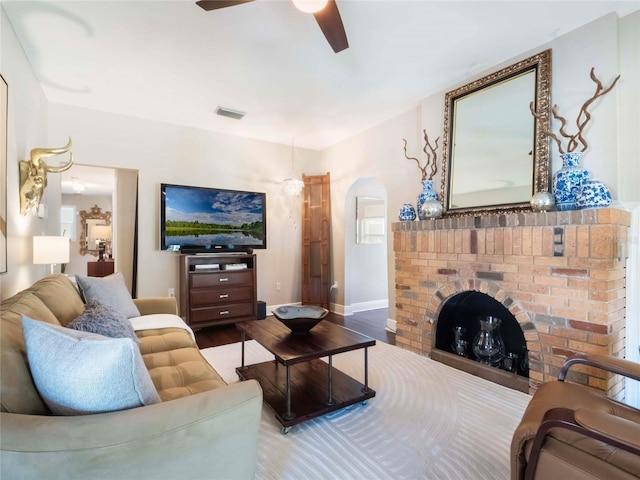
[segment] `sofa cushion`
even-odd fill
[[[27,291],[34,293],[48,308],[54,315],[60,324],[65,326],[83,312],[84,308],[84,304],[77,288],[67,276],[62,274],[54,274],[46,277],[33,284]],[[40,316],[30,316],[35,319],[41,320]],[[63,297],[66,301],[60,301]]]
[[[76,274],[76,280],[82,296],[85,302],[92,300],[97,300],[112,307],[123,314],[128,318],[140,316],[140,312],[133,301],[131,295],[127,289],[123,275],[119,271],[113,274],[105,277],[83,277]]]
[[[23,316],[23,331],[31,373],[40,394],[53,413],[63,415],[72,415],[97,413],[121,410],[160,402],[160,400],[142,360],[138,346],[129,338],[111,338],[57,326],[50,325]]]
[[[142,330],[136,332],[141,341],[140,348],[146,366],[161,399],[167,401],[207,391],[227,385],[201,354],[188,331],[181,328],[163,328],[158,330],[150,329]]]
[[[58,324],[56,317],[34,293],[29,291],[23,291],[3,301],[0,307],[1,324],[0,329],[1,335],[0,356],[0,391],[1,407],[2,411],[21,414],[44,415],[51,413],[41,398],[32,379],[26,355],[26,349],[22,332],[22,314],[53,324]]]
[[[102,303],[96,300],[92,300],[86,303],[84,312],[78,317],[69,323],[67,327],[75,330],[93,333],[114,338],[131,338],[136,343],[140,342],[134,331],[130,321],[122,314]]]

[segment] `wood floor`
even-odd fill
[[[363,312],[359,312],[349,316],[343,316],[332,313],[329,314],[326,320],[345,327],[376,339],[381,342],[395,345],[395,334],[385,330],[388,313],[388,309],[378,309]],[[200,349],[204,348],[213,347],[241,341],[239,329],[238,331],[234,324],[208,328],[196,331],[196,340]]]

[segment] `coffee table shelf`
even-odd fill
[[[375,396],[375,391],[368,386],[368,347],[374,346],[376,341],[369,337],[323,320],[307,334],[294,335],[275,318],[268,318],[264,320],[239,322],[236,326],[242,333],[242,361],[236,372],[241,380],[256,379],[263,389],[264,401],[274,412],[277,420],[282,424],[284,434],[292,426],[357,403],[363,403]],[[363,349],[364,374],[363,383],[332,366],[333,355]],[[244,365],[244,343],[248,335],[274,355],[274,360],[251,365]]]
[[[364,385],[332,366],[332,392],[333,404],[327,404],[329,396],[328,387],[328,363],[317,359],[297,364],[291,367],[291,401],[293,418],[288,420],[284,418],[287,410],[286,397],[286,367],[278,364],[275,360],[235,369],[242,380],[253,379],[258,381],[263,389],[264,401],[273,411],[278,421],[285,427],[289,427],[357,403],[363,402],[375,396],[375,391],[369,388],[367,392]]]

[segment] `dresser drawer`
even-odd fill
[[[253,285],[253,270],[245,270],[243,271],[230,272],[200,273],[195,273],[190,275],[191,284],[191,288],[208,288],[222,286],[236,286]]]
[[[235,287],[227,287],[226,284],[220,288],[210,289],[206,289],[190,290],[190,303],[192,307],[208,306],[218,304],[226,304],[253,300],[253,289],[251,286]]]
[[[207,322],[207,321],[224,320],[235,317],[248,316],[254,315],[254,307],[252,302],[250,303],[246,303],[196,308],[192,308],[190,318],[192,323]]]

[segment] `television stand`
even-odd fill
[[[180,273],[180,316],[194,331],[206,327],[233,323],[249,320],[257,320],[257,291],[256,258],[255,254],[239,253],[216,253],[181,254]]]

